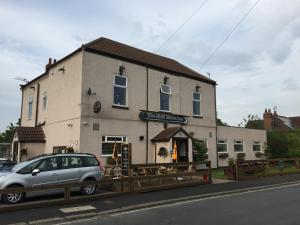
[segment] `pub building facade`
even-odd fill
[[[149,163],[172,162],[171,152],[176,142],[179,162],[193,162],[193,141],[204,142],[208,149],[208,158],[212,163],[212,167],[223,166],[227,164],[227,159],[220,159],[219,154],[228,153],[230,157],[235,157],[238,152],[246,152],[246,159],[254,159],[253,142],[260,146],[260,152],[266,139],[265,131],[240,128],[218,127],[216,123],[216,82],[181,64],[177,61],[104,38],[100,38],[82,46],[70,54],[58,61],[50,59],[44,73],[21,87],[22,94],[21,125],[16,131],[12,146],[12,158],[17,161],[22,161],[38,154],[60,152],[67,148],[78,152],[94,154],[105,162],[112,154],[113,145],[116,141],[118,150],[125,143],[131,143],[132,149],[132,163]],[[243,147],[235,148],[236,143],[240,143]],[[160,154],[163,149],[166,154]]]

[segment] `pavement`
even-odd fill
[[[143,193],[126,194],[108,198],[75,204],[70,204],[62,206],[55,206],[44,208],[40,208],[21,210],[10,212],[0,214],[0,225],[19,223],[24,224],[34,224],[47,222],[51,224],[61,221],[77,219],[86,217],[90,217],[101,214],[106,215],[113,212],[118,212],[159,205],[165,205],[172,204],[175,202],[191,200],[192,199],[205,198],[217,195],[226,195],[235,193],[252,191],[255,189],[264,189],[267,187],[271,187],[286,184],[300,183],[300,175],[298,174],[293,175],[277,176],[246,181],[221,183],[215,184],[194,186],[190,187]]]
[[[144,225],[163,224],[178,225],[187,224],[192,225],[207,224],[222,225],[226,224],[235,225],[259,225],[263,224],[282,225],[292,225],[299,224],[300,183],[289,185],[283,187],[257,191],[248,192],[211,198],[199,199],[142,209],[112,214],[105,216],[100,216],[84,220],[80,220],[75,222],[62,223],[62,224],[85,225]]]

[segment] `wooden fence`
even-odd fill
[[[201,184],[211,183],[211,162],[204,162],[200,168],[198,168],[198,164],[194,163],[178,163],[156,164],[133,164],[130,169],[129,176],[122,176],[120,170],[120,166],[107,166],[102,181],[90,181],[50,185],[44,185],[33,187],[24,188],[24,187],[0,189],[0,194],[13,193],[24,193],[60,189],[64,192],[63,199],[50,201],[41,205],[63,204],[69,202],[77,202],[95,199],[122,193],[127,192],[140,192],[157,190]],[[106,192],[90,196],[85,196],[75,197],[71,196],[71,192],[72,188],[85,186],[86,185],[97,185],[98,188],[103,189],[110,187],[112,188],[114,192]],[[11,205],[0,207],[0,211],[14,210],[18,208],[26,208],[26,204],[18,206]],[[30,207],[36,207],[42,204],[32,202]]]
[[[277,175],[292,174],[300,173],[300,168],[299,164],[300,158],[279,158],[281,159],[277,159],[255,160],[249,160],[235,163],[235,173],[236,180],[240,180],[251,179],[259,177],[273,176]]]

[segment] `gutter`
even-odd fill
[[[148,163],[149,158],[148,160],[149,155],[148,157],[149,151],[149,122],[147,119],[146,124],[146,164],[148,164]],[[149,109],[149,88],[148,86],[149,82],[148,65],[146,67],[146,74],[147,78],[146,83],[147,87],[146,88],[146,108],[148,112]]]

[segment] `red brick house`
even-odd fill
[[[275,110],[273,114],[271,110],[272,109],[265,109],[265,111],[263,115],[264,123],[264,129],[267,130],[279,130],[287,132],[290,131],[300,128],[300,116],[296,117],[289,117],[278,115],[276,111]]]

